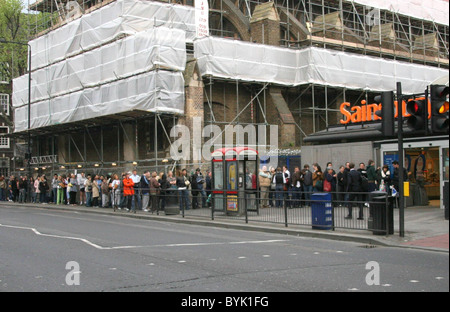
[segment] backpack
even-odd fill
[[[275,180],[276,184],[284,184],[283,175],[283,173],[279,172],[278,173],[277,171]]]

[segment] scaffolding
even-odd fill
[[[295,48],[310,46],[318,46],[363,54],[395,59],[448,68],[449,46],[448,2],[435,0],[430,4],[424,2],[423,6],[417,7],[415,3],[405,3],[403,8],[391,10],[376,7],[384,7],[383,1],[311,0],[273,0],[279,15],[281,30],[280,46]],[[106,5],[117,0],[28,0],[30,12],[41,12],[37,14],[29,14],[30,33],[39,36]],[[256,7],[268,1],[260,0],[210,0],[210,35],[252,41],[249,32],[249,22]],[[193,6],[194,0],[163,0],[159,2]],[[439,5],[447,6],[447,13],[439,11]],[[427,7],[436,7],[435,12],[426,12]],[[440,14],[437,18],[432,19],[429,14]],[[406,11],[410,7],[411,12]]]
[[[174,163],[166,163],[165,160],[170,159],[169,151],[165,147],[170,143],[171,138],[167,136],[167,129],[177,123],[177,116],[165,114],[146,114],[142,112],[128,112],[128,113],[92,122],[86,122],[70,129],[64,126],[45,129],[35,135],[35,147],[37,155],[48,153],[51,155],[34,156],[31,160],[31,164],[35,173],[43,173],[46,169],[55,172],[64,172],[76,170],[99,173],[116,172],[124,172],[138,166],[142,169],[152,168],[154,170],[163,168]],[[125,154],[130,154],[130,156],[125,159]]]
[[[274,45],[296,55],[307,49],[320,49],[345,53],[424,66],[430,68],[448,70],[449,62],[449,24],[440,19],[434,20],[424,15],[413,15],[399,9],[391,10],[380,4],[386,1],[308,0],[274,0],[274,5],[278,18],[280,40]],[[243,124],[266,125],[278,122],[274,116],[284,116],[283,124],[293,125],[296,129],[294,147],[300,147],[307,134],[325,129],[339,123],[342,116],[339,109],[340,103],[347,102],[358,104],[362,101],[370,102],[376,92],[363,87],[351,88],[314,82],[285,85],[265,80],[258,81],[236,77],[223,77],[212,74],[203,74],[200,78],[203,84],[203,102],[202,112],[205,123],[219,125],[222,129],[227,125]],[[67,136],[64,157],[55,157],[58,163],[53,163],[53,170],[83,167],[97,170],[130,165],[132,157],[140,166],[165,166],[162,162],[168,156],[168,148],[173,140],[168,136],[169,128],[184,118],[183,114],[150,113],[141,111],[135,111],[106,116],[103,121],[86,119],[81,128],[67,128],[62,124],[34,131],[35,145],[41,146],[38,155],[53,154],[50,149],[58,141],[55,137],[52,144],[45,136]],[[117,0],[29,0],[29,11],[41,13],[29,14],[30,34],[38,38],[111,4]],[[210,36],[236,40],[245,44],[255,42],[251,27],[256,8],[268,1],[260,0],[209,0],[209,12]],[[108,127],[112,127],[117,146],[117,150],[105,152],[105,141],[113,138],[105,136]],[[194,0],[164,0],[159,2],[186,6],[192,12]],[[194,54],[191,44],[196,41],[187,36],[186,43],[187,62],[192,61]],[[127,143],[134,148],[127,160],[122,159]],[[193,62],[194,70],[187,65],[183,72],[194,71],[198,65],[197,60]],[[186,25],[185,30],[192,32],[192,25]],[[288,107],[292,116],[282,113]],[[87,150],[94,151],[91,156],[87,155]],[[110,159],[104,155],[115,155]],[[152,27],[159,25],[155,20]],[[113,41],[122,39],[114,36]],[[379,8],[373,8],[379,3]]]
[[[386,1],[352,1],[338,0],[334,1],[316,0],[273,0],[279,17],[280,31],[280,41],[278,46],[295,50],[318,47],[348,53],[411,64],[424,65],[432,71],[433,67],[448,71],[449,61],[449,44],[448,3],[439,4],[444,7],[437,20],[425,12],[428,6],[438,8],[435,2],[431,4],[424,1],[423,7],[417,7],[415,3],[409,4],[414,15],[408,13],[408,8],[398,8],[391,10],[383,3],[376,9],[377,4]],[[303,138],[308,134],[337,125],[342,117],[339,106],[343,101],[358,105],[362,102],[370,103],[376,94],[375,90],[361,87],[357,88],[340,87],[316,82],[283,88],[283,95],[294,117],[297,130],[296,139],[296,146],[302,146]],[[250,22],[257,6],[267,2],[262,0],[210,0],[210,30],[212,36],[237,40],[255,42],[250,33]],[[212,105],[223,109],[223,121],[215,117],[216,122],[229,122],[226,117],[226,101],[219,96],[213,97],[212,85],[224,79],[212,74],[203,78],[210,88],[205,88],[209,104],[204,109],[210,111]],[[235,81],[231,74],[226,80],[229,85],[245,86],[256,81],[238,82],[237,74]],[[267,96],[265,91],[260,101],[261,115],[267,116]],[[242,44],[239,50],[246,54],[248,45]],[[276,64],[268,62],[264,68],[268,70]],[[256,74],[253,68],[249,74]],[[224,49],[216,49],[221,54]],[[223,68],[220,73],[225,77]]]

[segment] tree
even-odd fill
[[[23,8],[22,0],[0,0],[0,41],[28,42],[28,33],[26,17],[22,12]],[[12,79],[27,72],[27,59],[28,51],[27,46],[0,42],[0,75],[9,83],[5,84],[0,84],[0,93],[12,94]],[[2,108],[0,112],[1,121],[7,122],[5,123],[11,126],[10,117],[4,115]]]
[[[2,0],[0,3],[0,40],[20,42],[28,42],[28,32],[26,15],[22,11],[24,8],[21,0]],[[0,63],[4,72],[5,70],[10,79],[25,74],[27,70],[27,47],[13,44],[0,43]]]
[[[24,4],[25,0],[0,0],[0,40],[25,43],[32,39],[35,36],[53,26],[58,15],[58,12],[49,13],[45,12],[24,13],[25,8]],[[6,71],[11,80],[27,73],[28,66],[27,57],[27,46],[14,44],[0,43],[0,71]],[[1,85],[0,92],[2,92]]]
[[[22,13],[23,6],[21,0],[2,0],[0,3],[0,25],[4,39],[14,41],[18,39],[23,31],[22,23],[26,23]]]

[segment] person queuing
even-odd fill
[[[188,189],[190,185],[190,182],[187,176],[187,171],[186,169],[182,169],[178,174],[177,178],[176,183],[179,193],[179,200],[180,210],[189,210],[190,208],[189,195]]]
[[[28,185],[28,182],[26,177],[20,177],[20,179],[18,183],[19,193],[18,203],[25,203],[26,201]]]
[[[312,177],[312,181],[313,191],[316,192],[322,192],[323,190],[323,175],[321,167],[316,163],[314,163],[313,166],[314,172],[313,170]]]
[[[48,192],[50,188],[46,179],[45,176],[41,176],[38,187],[40,192],[40,203],[48,203],[48,201],[47,192]]]
[[[310,205],[311,195],[313,191],[313,175],[308,164],[305,164],[303,170],[302,169],[303,183],[303,191],[305,198],[305,203],[308,207]]]
[[[323,182],[323,191],[326,192],[331,192],[332,194],[332,200],[336,202],[336,193],[337,179],[337,175],[333,168],[333,166],[331,162],[329,162],[323,176],[324,181]]]
[[[140,188],[141,177],[137,174],[137,170],[133,170],[131,175],[130,176],[134,184],[133,206],[134,211],[135,211],[141,207]]]
[[[399,186],[400,174],[403,174],[403,180],[404,182],[408,181],[408,174],[407,169],[404,168],[400,169],[399,164],[400,163],[396,160],[392,162],[394,170],[394,171],[391,177],[391,182],[393,187],[397,193],[398,193],[400,189]]]
[[[109,206],[110,200],[110,196],[111,190],[109,180],[107,177],[103,177],[103,179],[101,185],[101,200],[102,208],[106,208]]]
[[[84,184],[85,193],[86,197],[86,207],[90,207],[92,206],[93,188],[94,183],[92,180],[92,176],[88,174],[87,179]],[[82,202],[79,203],[82,204]]]
[[[158,181],[159,187],[159,196],[158,200],[159,210],[161,211],[165,211],[166,204],[167,200],[167,196],[169,195],[168,191],[170,188],[170,184],[165,173],[161,173],[160,178]]]
[[[121,180],[120,180],[118,175],[116,174],[114,174],[112,178],[111,186],[112,198],[112,206],[114,210],[118,209],[120,208],[121,198]]]
[[[152,206],[150,211],[153,213],[155,212],[159,213],[159,200],[160,188],[160,184],[158,181],[158,176],[156,172],[153,172],[150,181],[150,194]]]
[[[130,178],[131,174],[131,172],[127,172],[122,182],[123,182],[123,191],[124,201],[126,202],[126,206],[125,210],[127,211],[131,211],[132,207],[132,200],[135,193],[133,180]]]
[[[368,183],[368,192],[371,192],[376,191],[377,187],[377,173],[375,167],[375,163],[373,160],[369,160],[368,163],[367,170],[366,168]]]
[[[275,192],[276,203],[276,207],[279,208],[283,207],[283,203],[284,189],[286,182],[286,178],[281,168],[279,167],[278,167],[274,176],[273,177],[273,183],[275,184],[275,188],[276,194]]]
[[[348,215],[344,218],[348,219],[352,219],[353,204],[355,201],[359,207],[359,215],[358,220],[363,220],[363,200],[361,192],[362,190],[362,179],[360,171],[356,170],[354,163],[350,163],[349,165],[350,173],[349,171],[348,182],[349,201],[348,206]]]
[[[140,181],[141,191],[142,201],[141,199],[142,207],[142,211],[146,212],[150,211],[148,209],[150,197],[150,177],[151,179],[150,173],[147,169],[142,175]]]
[[[268,201],[271,182],[271,178],[272,176],[270,172],[268,171],[267,166],[263,166],[261,170],[260,168],[259,175],[260,195],[262,208],[266,208],[269,207],[269,201]]]
[[[43,174],[35,179],[23,177],[17,178],[12,174],[8,179],[0,175],[0,200],[26,202],[82,205],[107,208],[122,209],[134,212],[138,209],[144,212],[155,212],[163,211],[168,203],[172,203],[172,198],[176,197],[179,201],[180,209],[188,210],[192,208],[210,208],[212,204],[212,173],[208,170],[205,176],[198,167],[189,177],[187,169],[180,170],[175,177],[172,171],[158,173],[145,170],[141,173],[137,169],[123,174],[97,175],[85,173],[61,175],[55,174],[50,182]],[[351,161],[340,166],[337,174],[334,170],[332,162],[328,162],[324,171],[318,163],[313,164],[313,172],[311,172],[309,165],[305,164],[302,169],[297,165],[291,174],[287,166],[269,169],[263,165],[256,174],[247,170],[242,179],[246,190],[254,192],[254,199],[247,202],[250,206],[269,207],[285,207],[293,209],[311,205],[311,194],[315,192],[328,192],[332,194],[333,207],[348,207],[347,217],[352,219],[354,206],[360,207],[359,220],[364,216],[361,204],[369,206],[369,192],[378,191],[385,191],[391,194],[392,187],[398,189],[398,178],[401,171],[398,167],[398,162],[393,163],[394,169],[392,173],[386,165],[376,168],[374,160],[369,160],[366,165],[361,161],[357,167]],[[408,180],[408,172],[403,169],[404,179]]]
[[[195,209],[199,208],[204,207],[206,207],[206,193],[204,189],[204,185],[206,181],[204,177],[201,172],[201,168],[197,168],[194,174],[192,174],[191,178],[192,200],[192,208]],[[198,201],[198,196],[200,195],[201,196],[201,200],[202,206],[200,207],[200,205]]]
[[[338,172],[336,177],[337,181],[337,199],[339,206],[343,205],[345,201],[345,197],[347,189],[348,179],[348,175],[343,164],[339,168],[339,172]]]

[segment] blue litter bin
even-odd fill
[[[326,230],[330,230],[333,226],[332,207],[332,197],[330,193],[315,193],[311,195],[311,205],[312,225],[312,229]]]

